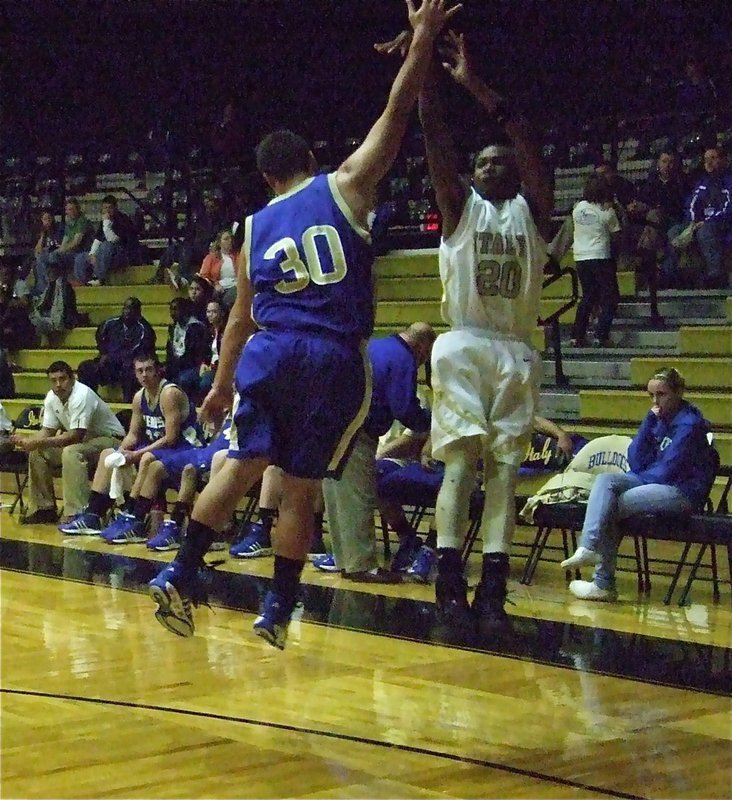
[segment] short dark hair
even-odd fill
[[[64,373],[69,377],[74,377],[74,372],[71,366],[67,362],[60,360],[51,363],[47,369],[45,373],[49,376],[53,373],[60,372]]]
[[[255,152],[257,169],[263,174],[267,174],[278,180],[283,181],[303,172],[309,172],[311,165],[311,152],[308,144],[304,138],[289,130],[278,130],[269,134],[258,144]]]
[[[213,295],[215,291],[215,286],[209,279],[204,276],[199,274],[194,274],[191,279],[191,283],[195,283],[199,285],[204,291],[207,296]]]
[[[125,300],[123,305],[128,304],[136,310],[136,311],[141,312],[142,304],[139,298],[135,296],[130,296]]]
[[[593,203],[600,203],[611,202],[613,198],[613,194],[610,185],[602,174],[592,173],[588,177],[585,183],[583,194],[583,199],[588,202]]]
[[[156,352],[139,352],[134,355],[133,359],[133,363],[139,363],[147,361],[152,361],[156,366],[160,367],[161,363]]]
[[[102,198],[102,204],[110,204],[116,207],[118,202],[116,196],[109,194]]]

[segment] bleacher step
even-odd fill
[[[572,348],[568,345],[571,334],[570,326],[561,326],[562,352],[565,356],[596,354],[600,357],[623,357],[629,350],[662,351],[677,352],[679,340],[679,331],[674,329],[650,330],[637,327],[615,326],[611,329],[610,338],[611,345],[603,348],[597,347],[584,347]]]
[[[577,385],[582,382],[592,382],[595,386],[602,385],[627,385],[630,378],[630,361],[626,358],[609,358],[601,360],[593,359],[565,358],[563,362],[563,371],[566,377],[570,379],[573,385]],[[550,359],[543,360],[545,384],[553,381],[555,376],[555,362]]]
[[[726,316],[726,298],[720,297],[680,296],[674,299],[669,298],[662,293],[659,297],[659,313],[666,319],[674,322],[681,319],[724,320]],[[637,318],[648,319],[650,315],[650,303],[644,299],[640,299],[632,301],[622,301],[617,308],[616,319],[633,319]]]
[[[556,421],[575,420],[579,417],[580,411],[580,402],[579,395],[574,391],[570,390],[564,391],[552,388],[541,389],[540,396],[538,413],[544,417]]]

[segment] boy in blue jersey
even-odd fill
[[[220,416],[231,404],[233,378],[240,398],[226,464],[199,496],[182,546],[175,561],[150,582],[150,594],[158,606],[156,617],[165,628],[184,637],[194,632],[191,604],[201,598],[197,575],[203,556],[239,501],[271,462],[283,469],[283,492],[276,535],[274,581],[254,626],[256,634],[282,650],[312,535],[314,505],[323,476],[337,476],[356,432],[364,420],[370,398],[370,382],[363,344],[373,327],[372,255],[365,221],[378,185],[395,159],[432,56],[434,39],[459,5],[448,11],[444,0],[422,0],[418,9],[407,0],[410,23],[414,33],[408,54],[394,82],[385,109],[357,150],[333,174],[315,176],[316,162],[304,139],[286,130],[268,135],[257,148],[257,166],[277,196],[268,206],[245,221],[245,241],[240,256],[237,297],[225,330],[215,382],[203,405],[202,415]]]
[[[227,449],[230,442],[231,415],[225,421],[221,432],[205,447],[195,446],[159,449],[146,454],[140,462],[138,479],[126,507],[101,534],[104,539],[113,544],[122,544],[145,541],[148,549],[161,551],[178,549],[184,522],[191,510],[193,499],[203,477],[214,470],[212,466],[216,454]],[[146,533],[148,518],[157,498],[166,487],[177,489],[179,493],[170,518],[162,523],[155,536],[147,540]]]
[[[136,376],[141,387],[133,398],[132,415],[128,432],[117,449],[124,457],[126,464],[138,465],[146,454],[169,448],[181,449],[203,445],[203,439],[197,423],[195,408],[183,391],[175,384],[163,378],[162,367],[156,355],[142,353],[135,356],[134,365]],[[102,452],[94,476],[88,506],[68,522],[59,526],[59,530],[66,535],[93,535],[103,533],[102,519],[115,503],[110,496],[110,489],[112,469],[105,464],[106,458],[116,451],[110,448]],[[107,529],[105,539],[110,542],[117,531]],[[142,541],[138,538],[129,541]]]

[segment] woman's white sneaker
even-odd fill
[[[575,580],[569,583],[569,591],[576,597],[580,599],[609,602],[613,602],[617,600],[617,592],[613,589],[603,589],[593,582],[589,581]]]
[[[599,555],[594,551],[580,546],[571,557],[561,562],[561,567],[565,569],[570,569],[579,568],[585,566],[593,566],[600,562]]]

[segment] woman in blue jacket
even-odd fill
[[[588,565],[596,565],[592,581],[573,580],[568,588],[577,598],[613,602],[617,597],[615,586],[616,559],[620,538],[615,523],[635,514],[661,512],[681,515],[702,510],[715,476],[716,458],[706,436],[710,426],[698,408],[683,399],[685,380],[675,368],[668,368],[655,373],[648,383],[648,392],[652,405],[628,449],[629,472],[599,474],[592,487],[579,546],[576,552],[560,565],[564,568],[576,568]]]

